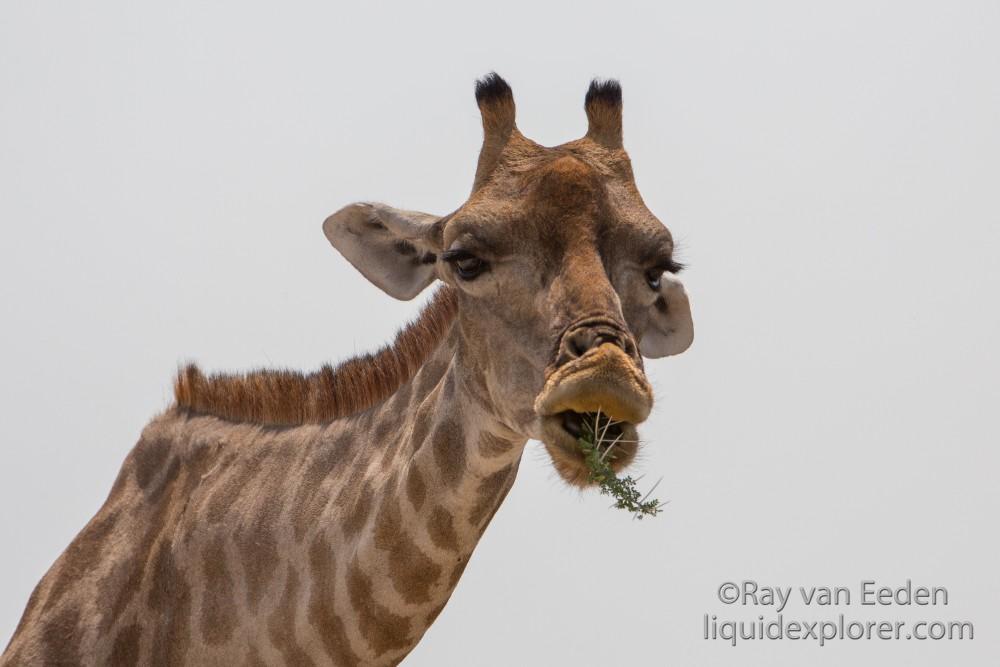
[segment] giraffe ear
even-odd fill
[[[660,293],[652,307],[647,326],[641,337],[639,346],[641,354],[648,358],[658,358],[682,353],[691,345],[694,335],[693,323],[688,296],[682,282],[674,275],[665,272],[661,279]]]
[[[324,233],[331,244],[357,269],[370,281],[391,296],[403,300],[412,299],[436,278],[435,265],[440,247],[440,218],[431,214],[397,209],[382,204],[361,202],[346,206],[328,217],[323,224]]]

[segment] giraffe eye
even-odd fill
[[[464,250],[449,250],[442,254],[442,259],[450,264],[454,269],[458,277],[463,280],[470,281],[474,279],[486,271],[489,267],[488,263],[481,259]]]
[[[475,257],[456,261],[455,266],[459,277],[465,280],[471,280],[481,274],[485,269],[485,263],[481,260]]]
[[[662,277],[665,272],[676,274],[684,269],[684,265],[672,259],[672,257],[667,257],[648,270],[645,275],[648,286],[654,291],[659,291],[662,284]]]

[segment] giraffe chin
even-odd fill
[[[606,343],[552,372],[535,401],[535,412],[541,418],[542,441],[558,473],[569,484],[582,487],[592,485],[584,454],[578,442],[579,430],[576,426],[585,415],[599,413],[614,420],[617,432],[610,439],[619,438],[610,465],[617,472],[631,463],[638,449],[638,435],[635,425],[647,419],[653,403],[652,391],[642,372],[628,355],[617,345]]]
[[[590,479],[590,471],[585,462],[585,456],[576,437],[565,428],[566,414],[561,414],[542,418],[542,442],[557,472],[564,481],[571,485],[583,488],[595,485]],[[614,450],[614,457],[609,460],[610,467],[617,473],[626,467],[633,461],[638,450],[638,432],[633,424],[623,422],[616,425],[620,430],[620,439]]]

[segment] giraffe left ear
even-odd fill
[[[441,242],[440,218],[431,214],[402,210],[376,203],[360,202],[344,207],[325,220],[323,230],[328,240],[344,257],[370,281],[391,296],[403,300],[413,299],[436,278],[435,265]]]
[[[648,358],[656,358],[679,354],[687,350],[693,341],[694,329],[688,296],[681,280],[672,274],[666,273],[661,277],[660,293],[652,307],[647,326],[640,339],[639,348],[642,355]]]

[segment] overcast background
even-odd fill
[[[0,455],[0,647],[9,639],[34,584],[99,506],[146,420],[171,402],[170,381],[178,363],[191,358],[214,370],[279,365],[306,369],[378,346],[420,306],[391,300],[369,284],[329,247],[319,228],[326,214],[362,198],[443,214],[468,196],[481,137],[472,81],[494,68],[513,85],[522,132],[547,145],[584,134],[583,96],[591,76],[618,76],[624,86],[626,142],[645,201],[682,242],[698,335],[686,355],[647,364],[659,401],[643,431],[649,442],[638,470],[664,479],[656,494],[672,501],[659,518],[635,523],[594,492],[580,493],[559,483],[536,442],[529,444],[517,482],[484,538],[448,606],[406,665],[992,665],[1000,649],[998,440],[1000,301],[1000,6],[995,2],[699,2],[437,3],[433,11],[410,3],[264,3],[5,2],[0,13]],[[703,613],[750,621],[774,609],[726,607],[715,598],[720,583],[748,579],[779,586],[857,586],[863,578],[898,587],[906,581],[949,588],[948,607],[786,607],[785,619],[974,621],[974,641],[745,642],[735,647],[703,639]]]

